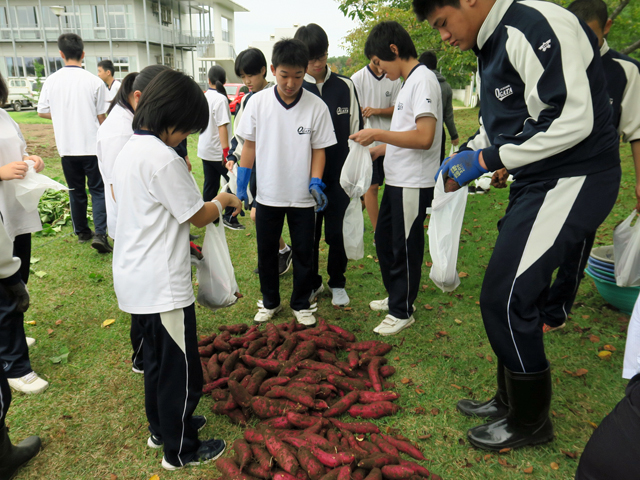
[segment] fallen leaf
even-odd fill
[[[434,264],[431,262],[427,262],[424,264],[428,267],[430,267]]]
[[[610,351],[605,350],[598,352],[598,356],[602,359],[608,359],[610,358],[612,354]]]
[[[460,390],[462,389],[463,388],[455,384],[451,384],[451,386],[459,390]]]
[[[487,355],[486,358],[487,361],[491,363],[493,362],[493,360],[491,356],[492,355]]]
[[[401,381],[402,384],[407,385],[413,382],[408,378],[403,378]]]
[[[160,480],[160,477],[156,474],[153,475],[153,476],[148,479],[150,480]]]
[[[480,302],[478,301],[474,302],[477,304],[475,305],[480,305]]]
[[[396,357],[395,356],[394,361],[399,361],[400,359],[400,357]]]
[[[47,274],[46,272],[42,271],[37,271],[34,273],[38,278],[42,278],[46,276]]]
[[[52,335],[54,332],[54,330],[50,328],[48,329],[47,330],[48,335]]]
[[[588,319],[591,317],[588,315],[582,315],[582,319]]]
[[[434,308],[431,305],[427,304],[426,305],[425,303],[424,308],[428,310],[432,310]]]
[[[440,411],[438,410],[440,409],[434,408],[430,410],[431,414],[435,416],[436,415],[438,415]]]
[[[589,334],[589,339],[592,343],[596,343],[600,342],[600,338],[597,336],[593,334],[591,334],[590,336]]]
[[[342,309],[345,311],[351,311],[352,309],[352,307],[346,307]]]
[[[62,363],[64,364],[68,362],[69,351],[67,347],[62,347],[60,351],[60,355],[54,357],[50,357],[50,361],[55,364]]]
[[[367,255],[367,258],[372,259],[373,259],[373,256],[371,255]]]
[[[426,435],[422,435],[418,436],[418,439],[421,440],[426,440],[430,438],[431,438],[432,435],[430,434],[424,434]]]
[[[108,319],[104,321],[101,326],[103,328],[107,327],[115,323],[115,319]]]
[[[458,319],[454,319],[454,322],[459,325],[461,325],[463,322],[462,321]]]
[[[425,414],[426,413],[426,409],[424,407],[420,406],[415,408],[415,413],[419,415]]]
[[[604,350],[612,352],[616,351],[616,348],[614,346],[610,345],[606,344],[608,345],[604,345]]]
[[[578,455],[578,453],[576,452],[572,452],[561,449],[561,453],[572,459],[576,459]]]
[[[499,449],[499,453],[504,454],[504,453],[508,453],[511,449],[512,448],[504,448],[500,450]]]
[[[590,421],[588,423],[595,429],[599,426],[595,423]]]
[[[559,469],[559,465],[555,462],[551,462],[550,465],[551,469],[556,470],[558,470]]]
[[[575,372],[574,376],[579,377],[586,375],[588,372],[588,370],[583,368],[580,368]]]
[[[114,474],[110,474],[110,480],[117,480],[118,476],[117,478],[117,475]]]
[[[421,389],[420,390],[419,388],[415,390],[417,394],[421,395],[425,393],[425,391]]]
[[[58,320],[54,323],[59,326],[60,325],[62,324],[62,320]]]
[[[530,467],[524,468],[523,471],[524,473],[529,474],[533,473],[533,468],[531,465]]]
[[[469,276],[469,274],[465,272],[459,272],[459,275],[458,273],[459,278],[465,278]]]
[[[489,454],[485,454],[487,455],[483,455],[485,456],[483,457],[485,461],[487,461],[491,459],[492,459],[493,455]]]
[[[36,325],[36,321],[32,320],[30,321],[25,321],[24,323],[28,325]]]

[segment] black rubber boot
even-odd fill
[[[498,360],[497,369],[497,391],[494,397],[485,402],[480,402],[468,399],[460,400],[457,405],[457,409],[464,415],[469,416],[483,417],[493,419],[501,418],[507,415],[509,410],[509,404],[505,381],[504,364]]]
[[[470,429],[467,434],[470,443],[479,448],[496,451],[506,448],[514,449],[529,445],[535,445],[551,441],[554,435],[553,428],[549,413],[552,390],[550,368],[538,373],[516,373],[505,368],[506,387],[509,400],[509,413],[503,418]]]
[[[0,430],[0,480],[8,480],[12,478],[21,466],[26,463],[38,453],[41,447],[41,439],[37,436],[31,436],[24,440],[16,446],[12,445],[8,435],[6,426],[3,421]]]

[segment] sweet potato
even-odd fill
[[[426,460],[426,459],[420,450],[409,442],[408,441],[398,440],[388,435],[381,435],[384,439],[395,447],[400,451],[407,454],[413,458],[419,460]]]
[[[376,468],[373,468],[365,478],[365,480],[383,480],[382,473],[380,469]]]
[[[225,331],[221,334],[217,336],[214,340],[212,344],[215,351],[222,352],[222,351],[226,352],[230,352],[232,348],[227,341],[232,337],[230,333]]]
[[[263,368],[268,372],[277,374],[282,367],[282,363],[277,360],[272,359],[272,360],[265,359],[254,357],[247,355],[242,355],[241,360],[249,367],[259,367]]]
[[[247,426],[247,420],[245,414],[239,409],[237,408],[235,409],[228,410],[223,413],[228,416],[232,424]]]
[[[367,475],[367,471],[365,469],[357,468],[351,474],[351,480],[364,480]]]
[[[297,363],[303,360],[311,357],[315,354],[316,350],[316,344],[312,341],[303,341],[298,343],[288,359],[294,363]]]
[[[354,370],[357,366],[358,368],[360,358],[359,356],[359,352],[356,350],[350,350],[348,354],[347,359],[349,366]]]
[[[239,467],[241,472],[247,464],[251,461],[252,455],[251,449],[249,445],[245,440],[241,439],[236,439],[233,444],[233,449],[235,453],[235,460]]]
[[[216,389],[211,391],[211,397],[216,401],[220,401],[227,400],[227,399],[229,395],[230,394],[228,390],[218,389]]]
[[[347,350],[355,350],[365,352],[369,350],[379,344],[384,343],[375,339],[371,341],[365,341],[349,343],[347,346]]]
[[[246,368],[240,364],[237,364],[240,366],[233,370],[229,376],[229,379],[232,380],[236,381],[240,384],[244,378],[249,375],[250,375],[250,371]]]
[[[268,359],[270,352],[267,346],[265,345],[253,354],[253,356],[257,359]]]
[[[318,348],[316,352],[320,361],[325,363],[334,364],[338,361],[338,359],[335,354],[327,350]]]
[[[274,377],[267,379],[262,382],[258,391],[258,395],[263,396],[274,386],[279,385],[285,385],[291,380],[287,377],[281,376],[283,377]]]
[[[268,374],[263,368],[259,367],[255,367],[252,371],[250,380],[246,388],[248,393],[254,397],[258,392],[260,387]]]
[[[264,437],[262,433],[257,430],[253,428],[248,429],[244,430],[243,435],[244,439],[249,443],[254,444],[259,444],[264,443]]]
[[[305,447],[300,447],[297,454],[298,460],[302,468],[304,469],[311,480],[317,480],[325,474],[325,468],[319,460],[313,455],[309,449]]]
[[[240,324],[228,325],[223,325],[218,327],[218,329],[222,332],[228,332],[231,334],[236,334],[236,335],[245,333],[249,328],[250,327],[246,324],[238,323]]]
[[[388,365],[386,365],[381,367],[379,371],[381,376],[381,377],[386,378],[393,375],[396,371],[395,367]]]
[[[278,376],[282,376],[291,377],[293,376],[297,373],[298,369],[298,365],[290,361],[286,361],[286,362],[281,363],[281,368],[278,373]]]
[[[328,409],[324,411],[323,416],[328,418],[329,417],[339,416],[345,412],[353,405],[357,402],[360,393],[356,391],[352,391],[343,397],[342,399],[335,403]]]
[[[229,355],[229,352],[220,352],[216,355],[218,355],[218,362],[221,366]]]
[[[231,394],[233,398],[237,404],[244,408],[249,408],[251,405],[251,400],[253,397],[248,393],[246,389],[237,382],[230,379],[228,382],[228,387]]]
[[[251,463],[246,466],[244,470],[248,475],[265,480],[270,480],[272,477],[271,468],[265,468],[263,465],[255,463]]]
[[[365,352],[361,356],[359,365],[364,365],[372,359],[373,357],[378,356],[382,357],[388,353],[392,350],[392,346],[387,343],[381,342]]]
[[[218,334],[214,333],[212,335],[208,336],[200,336],[200,340],[198,342],[198,347],[204,347],[212,343]]]
[[[337,432],[333,429],[328,429],[326,433],[326,437],[327,439],[331,444],[336,446],[339,445],[340,438]]]
[[[273,324],[267,323],[265,327],[266,331],[267,339],[267,346],[269,351],[273,351],[279,343],[280,337],[278,330]]]
[[[277,356],[278,361],[287,361],[292,353],[296,347],[297,343],[296,338],[291,336],[282,343],[280,351]]]
[[[342,337],[345,341],[350,342],[355,342],[356,339],[354,334],[336,325],[331,324],[327,324],[327,325],[332,332],[336,333]]]
[[[235,365],[238,360],[238,350],[233,350],[227,357],[222,365],[221,370],[221,375],[224,377],[228,377],[234,369]]]
[[[379,369],[382,364],[386,363],[387,359],[383,357],[376,356],[371,359],[367,370],[375,392],[382,392],[382,381],[379,373]]]
[[[316,371],[308,370],[304,370],[292,377],[291,378],[292,382],[302,382],[310,384],[319,384],[322,380],[322,375]]]
[[[252,453],[252,455],[256,462],[262,466],[267,468],[269,471],[271,467],[271,456],[264,447],[260,445],[255,443],[251,443],[250,446]]]
[[[394,446],[388,442],[380,435],[372,434],[370,437],[372,442],[383,452],[394,456],[399,457],[400,453],[398,449]]]
[[[346,392],[349,391],[357,391],[366,390],[367,386],[366,382],[360,379],[343,377],[344,376],[332,375],[328,375],[327,378],[328,382],[334,385],[341,390]]]
[[[249,343],[245,354],[251,356],[253,356],[258,350],[267,345],[267,338],[263,337],[256,339]]]
[[[207,368],[211,381],[213,381],[220,377],[220,373],[221,369],[220,365],[218,363],[218,355],[214,354],[207,363]]]
[[[287,416],[281,416],[279,417],[274,417],[260,422],[260,425],[264,425],[270,428],[277,429],[289,429],[294,426],[288,420]]]
[[[382,473],[383,477],[389,480],[402,480],[409,479],[413,474],[413,470],[407,467],[400,465],[386,465],[381,468]]]
[[[344,465],[346,466],[340,467],[338,475],[337,480],[350,480],[351,476],[351,469],[349,465]]]
[[[331,364],[320,362],[315,361],[310,359],[306,359],[296,363],[299,369],[307,369],[316,371],[320,371],[325,370],[335,375],[345,376],[343,371]]]
[[[282,470],[280,470],[273,473],[273,480],[298,480],[298,478],[294,475],[292,475]]]
[[[339,468],[335,468],[326,473],[325,475],[320,478],[320,480],[337,480],[341,469]]]
[[[386,402],[376,402],[364,405],[356,404],[350,407],[348,411],[351,416],[355,418],[358,417],[368,419],[375,419],[394,414],[398,412],[400,408],[399,406],[390,402]]]
[[[200,357],[210,357],[214,354],[215,348],[213,343],[212,343],[203,347],[199,347],[198,349]]]
[[[326,452],[321,449],[317,447],[311,447],[310,450],[313,455],[324,465],[331,468],[335,468],[342,465],[349,465],[355,460],[355,456],[351,453],[340,452],[330,453]]]
[[[368,452],[369,456],[380,453],[382,453],[382,451],[374,444],[373,443],[366,440],[362,440],[360,441],[359,442],[359,446],[360,444],[361,448]]]
[[[207,383],[211,383],[212,380],[210,379],[206,365],[204,363],[200,364],[202,365],[203,381],[206,386]]]
[[[291,475],[296,475],[299,468],[299,464],[297,459],[286,446],[283,442],[274,435],[269,433],[264,433],[265,441],[265,446],[267,450],[276,460],[281,468]]]
[[[333,365],[342,371],[344,375],[352,378],[356,378],[357,376],[356,372],[354,370],[349,364],[348,362],[339,360],[335,362],[334,361]]]
[[[392,391],[379,392],[361,391],[358,402],[362,404],[366,404],[371,403],[382,401],[392,401],[399,398],[401,396],[397,393]]]
[[[228,379],[229,378],[220,378],[208,384],[206,384],[203,388],[203,393],[206,394],[214,390],[215,389],[226,386]]]
[[[429,478],[430,474],[428,469],[414,462],[406,460],[400,458],[400,465],[404,466],[413,470],[414,474],[418,475],[425,478]]]
[[[267,358],[270,359],[277,359],[277,357],[280,351],[281,347],[282,346],[279,346],[273,350],[268,356]]]
[[[298,333],[300,338],[306,341],[313,341],[316,347],[317,348],[321,348],[327,350],[336,350],[339,346],[338,342],[333,338],[329,335],[323,333],[322,336],[310,335],[307,331]]]
[[[363,434],[370,433],[375,434],[380,432],[379,428],[374,424],[370,422],[342,422],[332,418],[330,420],[333,425],[337,428],[347,430],[353,433]]]
[[[236,475],[241,473],[239,468],[235,461],[230,458],[224,457],[218,459],[215,463],[217,468],[225,477],[230,478]]]
[[[239,383],[242,386],[246,389],[251,379],[251,375],[250,374],[246,374]],[[243,368],[243,372],[246,371],[248,372],[248,370],[244,370]],[[238,370],[237,368],[236,371]],[[233,371],[232,374],[233,376]]]
[[[307,407],[297,406],[292,402],[290,402],[257,396],[251,399],[251,408],[257,417],[264,419],[281,416],[285,416],[288,411],[298,411],[298,413],[302,412]]]
[[[273,386],[267,394],[265,395],[270,398],[285,398],[308,407],[313,409],[315,405],[314,397],[307,392],[308,391],[288,386]]]
[[[399,464],[399,458],[389,454],[383,453],[381,454],[373,455],[358,462],[358,467],[364,468],[366,469],[381,468],[386,465],[395,465]]]

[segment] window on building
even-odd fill
[[[97,62],[104,60],[110,60],[113,62],[115,71],[114,72],[114,77],[117,79],[123,79],[126,75],[132,71],[135,71],[135,58],[130,59],[130,57],[116,57],[112,58],[108,57],[97,57]]]
[[[123,39],[127,38],[127,17],[130,12],[130,5],[109,5],[109,26],[112,39]]]
[[[40,39],[41,37],[37,13],[37,8],[34,6],[18,6],[13,7],[17,21],[16,26],[17,24],[20,39]]]
[[[228,42],[230,41],[229,22],[228,18],[222,17],[221,18],[221,26],[222,40]]]
[[[15,77],[20,77],[24,76],[23,69],[23,61],[21,57],[16,58],[14,57],[5,57],[5,61],[7,66],[8,75]]]
[[[49,69],[50,73],[52,73],[63,68],[64,64],[61,58],[59,57],[48,57]]]
[[[93,24],[94,38],[99,39],[107,39],[107,35],[105,14],[103,5],[92,5],[91,7]]]
[[[0,7],[0,38],[5,39],[11,39],[11,28],[7,14],[7,10],[6,7]]]
[[[44,66],[44,61],[42,57],[23,57],[24,61],[24,65],[26,76],[33,77],[45,77]]]

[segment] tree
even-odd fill
[[[351,62],[351,66],[344,69],[345,75],[351,75],[366,65],[369,61],[364,55],[364,46],[367,37],[374,25],[385,20],[395,20],[405,27],[413,39],[418,55],[427,50],[434,50],[439,60],[438,68],[447,79],[453,88],[462,88],[469,83],[469,78],[477,69],[476,56],[471,52],[461,52],[457,49],[441,41],[439,34],[428,25],[417,21],[413,12],[405,8],[398,8],[376,5],[377,9],[368,13],[360,23],[358,27],[348,33],[345,39],[347,48]]]

